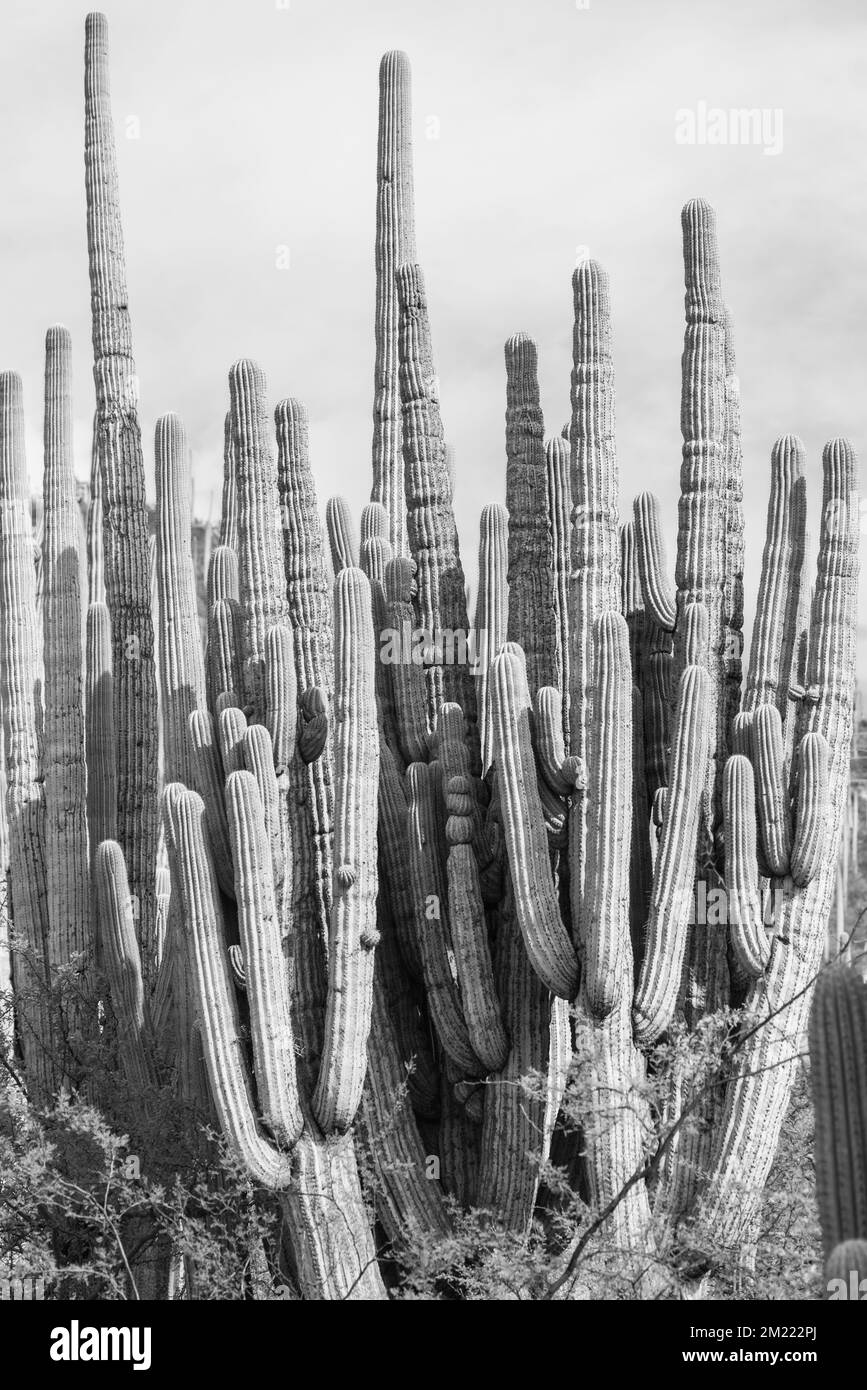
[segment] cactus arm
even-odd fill
[[[249,725],[243,711],[233,706],[226,706],[219,712],[217,724],[220,753],[225,777],[229,777],[230,772],[244,770],[243,739]]]
[[[221,697],[226,697],[231,704],[238,704],[243,697],[242,677],[239,653],[240,619],[240,609],[237,601],[218,599],[210,606],[208,618],[208,669],[210,701],[215,709]]]
[[[226,895],[233,898],[235,894],[233,867],[223,793],[223,780],[219,763],[219,753],[215,740],[213,719],[206,710],[193,710],[189,717],[188,735],[190,746],[193,788],[202,799],[205,809],[205,821],[220,887]]]
[[[791,849],[791,831],[784,763],[783,728],[778,708],[771,704],[760,704],[755,710],[751,731],[751,740],[758,793],[757,802],[758,821],[765,863],[771,876],[783,877],[788,873]]]
[[[205,677],[191,545],[192,523],[190,504],[191,485],[186,437],[181,421],[174,415],[165,415],[156,422],[155,443],[158,523],[157,534],[157,570],[159,601],[159,675],[165,780],[193,783],[188,726],[191,710],[206,708]]]
[[[294,1036],[290,1011],[290,992],[271,868],[270,837],[257,781],[252,772],[235,772],[227,779],[226,802],[238,901],[238,921],[244,964],[257,1092],[263,1120],[278,1149],[291,1149],[301,1135],[303,1120],[296,1082]]]
[[[495,982],[502,1007],[503,1019],[511,1045],[506,1067],[488,1080],[485,1090],[477,1205],[492,1212],[501,1228],[525,1232],[532,1217],[539,1181],[539,1162],[546,1143],[546,1097],[526,1094],[519,1083],[532,1071],[546,1072],[551,1062],[551,997],[528,958],[509,886],[499,910],[495,964]]]
[[[412,575],[412,562],[404,558],[396,558],[386,565],[386,611],[389,630],[398,644],[398,651],[389,655],[396,658],[389,661],[392,694],[399,748],[405,763],[427,761],[429,749],[429,739],[425,675],[420,664],[412,658],[412,635],[415,628],[415,620],[411,597],[413,584]],[[380,660],[384,660],[385,650],[380,653]]]
[[[265,830],[269,849],[274,892],[278,896],[283,885],[287,867],[284,859],[283,837],[283,821],[281,816],[280,793],[275,767],[272,741],[268,729],[262,725],[249,726],[243,739],[243,753],[245,767],[255,778],[263,809]]]
[[[167,786],[163,801],[174,888],[181,902],[198,1017],[210,1086],[221,1128],[234,1151],[255,1180],[270,1189],[286,1187],[292,1176],[291,1154],[276,1148],[264,1135],[254,1108],[250,1079],[246,1067],[234,984],[225,946],[224,929],[214,868],[203,830],[204,807],[198,796],[177,784]]]
[[[390,908],[402,960],[407,972],[414,981],[422,982],[423,974],[415,926],[414,912],[408,866],[406,833],[408,808],[405,787],[392,754],[381,731],[380,736],[380,765],[378,807],[378,830],[380,861],[383,885]]]
[[[374,947],[376,943],[377,850],[376,799],[379,774],[379,743],[374,678],[374,656],[369,584],[360,569],[346,568],[335,579],[335,776],[334,899],[329,947],[329,972],[323,1053],[311,1107],[325,1133],[348,1128],[360,1103],[367,1061],[367,1044],[373,1000]]]
[[[530,738],[526,685],[519,657],[507,650],[495,658],[492,670],[492,693],[496,735],[496,764],[502,804],[502,817],[518,922],[532,966],[548,989],[564,999],[574,998],[578,985],[578,959],[562,923],[549,857]]]
[[[571,795],[578,786],[583,790],[584,770],[576,756],[566,754],[562,722],[562,698],[559,689],[552,687],[542,687],[537,691],[534,727],[534,743],[539,772],[553,796],[564,797]]]
[[[329,497],[326,507],[326,522],[333,568],[335,576],[343,569],[348,567],[357,568],[359,564],[359,547],[351,512],[348,502],[341,496]]]
[[[117,1022],[120,1057],[127,1083],[135,1090],[147,1090],[156,1084],[152,1053],[152,1035],[145,999],[138,945],[136,939],[133,909],[123,854],[116,841],[106,840],[95,851],[94,874],[97,893],[101,956],[108,979],[113,1011]]]
[[[103,602],[89,605],[87,617],[85,706],[86,716],[87,814],[92,854],[101,841],[115,838],[117,819],[116,772],[112,682],[111,620],[107,607]]]
[[[605,611],[619,611],[621,602],[620,545],[618,522],[618,474],[614,434],[614,388],[608,275],[596,261],[586,260],[573,273],[574,328],[573,335],[571,454],[572,540],[569,622],[570,638],[570,713],[571,753],[586,762],[590,743],[594,629],[597,618]],[[583,892],[587,831],[587,800],[580,797],[570,811],[570,875],[573,904]]]
[[[410,882],[417,927],[417,940],[430,1016],[442,1047],[462,1075],[477,1076],[484,1074],[484,1068],[473,1051],[450,958],[447,916],[448,890],[438,852],[438,831],[436,820],[437,768],[434,764],[413,763],[406,770]]]
[[[751,714],[759,704],[774,703],[785,720],[789,704],[789,685],[796,633],[796,618],[801,590],[805,548],[806,490],[804,474],[805,450],[800,438],[787,434],[774,443],[771,459],[771,483],[768,505],[766,535],[746,686],[743,699],[743,710]]]
[[[594,716],[588,774],[588,831],[585,888],[577,913],[573,902],[573,921],[577,923],[583,962],[582,999],[594,1018],[604,1018],[618,1006],[623,990],[633,982],[629,922],[629,873],[632,821],[632,678],[627,624],[621,614],[605,613],[597,622],[594,637],[596,676],[593,698]]]
[[[434,730],[440,706],[444,700],[459,702],[468,721],[474,772],[478,754],[473,733],[476,726],[475,690],[467,663],[444,664],[443,648],[448,633],[469,641],[465,580],[452,504],[452,491],[444,458],[438,382],[434,372],[426,294],[420,266],[403,263],[396,273],[400,307],[399,374],[402,415],[402,441],[409,549],[417,565],[417,608],[419,624],[433,648],[432,659],[425,669],[429,727]]]
[[[319,515],[316,491],[310,462],[307,411],[301,402],[291,398],[281,401],[275,411],[278,445],[278,478],[283,535],[286,588],[295,655],[295,671],[299,693],[315,687],[322,692],[327,705],[331,701],[334,685],[333,632],[331,582],[326,563],[327,549]],[[288,764],[290,775],[290,803],[300,809],[292,818],[292,853],[295,866],[292,911],[297,920],[313,915],[321,941],[327,940],[332,898],[333,756],[329,729],[323,755],[307,766],[298,760]],[[311,862],[310,886],[302,883],[300,867],[310,858]]]
[[[482,772],[486,774],[492,765],[494,736],[490,688],[490,665],[507,636],[509,595],[508,590],[508,512],[500,504],[489,504],[483,508],[480,520],[479,569],[478,592],[474,626],[477,664],[476,693],[481,742]]]
[[[81,637],[82,633],[79,550],[80,534],[72,452],[71,339],[66,328],[57,327],[47,330],[45,366],[45,399],[44,536],[42,549],[44,570],[43,624],[45,664],[43,752],[45,815],[45,868],[51,966],[68,965],[78,955],[78,969],[86,977],[93,963],[92,919],[89,888],[89,864]]]
[[[238,503],[234,440],[231,411],[228,411],[224,421],[224,463],[220,534],[220,545],[236,552],[238,545]]]
[[[729,731],[740,704],[743,669],[743,641],[744,601],[743,582],[744,560],[743,463],[741,436],[740,389],[736,366],[732,314],[726,305],[724,311],[725,351],[724,500],[723,529],[723,638],[724,708],[725,728]]]
[[[569,586],[571,567],[571,509],[570,453],[568,443],[560,436],[554,436],[546,442],[547,503],[551,535],[556,637],[556,682],[561,693],[562,711],[562,732],[566,746],[570,746],[570,652],[569,629]]]
[[[800,744],[798,753],[795,828],[791,857],[791,873],[793,882],[800,887],[805,887],[815,878],[821,867],[826,822],[829,814],[828,795],[828,771],[829,751],[827,741],[820,732],[806,733]]]
[[[553,544],[548,511],[547,468],[544,447],[544,428],[539,398],[536,343],[525,334],[518,334],[506,341],[505,354],[507,381],[506,435],[507,476],[506,504],[509,515],[508,536],[508,639],[520,645],[524,651],[530,697],[534,701],[538,687],[557,683],[556,655],[557,629],[553,573]]]
[[[269,627],[287,621],[288,609],[282,548],[276,522],[279,511],[277,469],[270,443],[264,374],[256,363],[244,358],[233,365],[229,377],[238,497],[238,544],[242,674],[245,702],[251,709],[253,722],[261,722],[264,715],[265,644]]]
[[[446,785],[446,807],[448,814],[446,837],[449,846],[447,864],[449,917],[464,1015],[473,1051],[488,1071],[498,1071],[507,1063],[509,1048],[495,987],[488,944],[487,924],[479,879],[478,865],[470,842],[473,835],[473,798],[469,778],[456,776],[449,779]]]
[[[360,538],[362,547],[367,542],[374,539],[384,541],[393,556],[394,551],[389,539],[389,518],[387,508],[375,500],[363,506],[360,522]]]
[[[741,968],[751,977],[759,977],[769,962],[771,945],[763,924],[756,859],[756,811],[753,769],[748,759],[742,755],[731,755],[725,766],[723,786],[725,839],[726,849],[725,882],[728,896],[732,945]]]
[[[98,446],[99,434],[99,415],[95,412],[93,426],[90,489],[90,500],[88,508],[86,532],[88,572],[88,604],[105,603],[106,599],[104,570],[102,485]]]
[[[652,1045],[671,1024],[676,1004],[688,934],[689,898],[694,878],[694,865],[685,848],[696,843],[710,737],[708,714],[710,677],[704,667],[687,666],[682,677],[665,815],[655,869],[644,959],[633,1005],[633,1021],[636,1040],[643,1046]]]
[[[652,619],[663,631],[670,632],[674,630],[676,615],[676,602],[668,576],[658,499],[652,493],[644,492],[634,499],[634,520],[637,558],[645,605]]]

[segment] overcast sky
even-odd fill
[[[359,509],[369,495],[373,352],[375,170],[378,62],[386,48],[404,48],[412,60],[418,250],[428,285],[446,435],[456,448],[458,516],[467,569],[474,573],[478,514],[485,501],[504,499],[504,340],[518,330],[537,338],[547,429],[556,433],[568,416],[572,318],[570,279],[579,246],[607,265],[612,280],[621,500],[628,512],[634,493],[649,486],[662,498],[672,557],[680,458],[679,392],[683,297],[679,208],[691,196],[707,197],[717,208],[725,294],[735,317],[744,427],[748,615],[758,586],[770,447],[780,432],[798,432],[808,445],[811,518],[819,511],[822,444],[837,433],[867,450],[867,195],[867,53],[864,0],[590,0],[586,9],[569,0],[126,0],[106,6],[132,321],[149,476],[156,416],[173,409],[183,417],[194,449],[198,512],[218,511],[228,367],[239,355],[255,356],[266,370],[272,403],[291,393],[307,401],[320,500],[339,490]],[[83,168],[83,6],[66,0],[2,0],[0,67],[2,226],[0,365],[24,375],[31,472],[41,470],[42,350],[46,326],[65,322],[75,341],[77,470],[88,475],[92,393]],[[708,108],[766,110],[767,145],[678,144],[676,114]],[[867,679],[867,605],[863,605],[858,673]]]

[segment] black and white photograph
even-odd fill
[[[867,9],[852,0],[107,0],[105,14],[68,0],[0,0],[0,1329],[18,1340],[23,1368],[49,1375],[247,1369],[298,1339],[302,1303],[580,1303],[553,1315],[627,1369],[700,1376],[706,1364],[810,1365],[820,1374],[857,1351],[852,1316],[816,1305],[867,1300],[867,639],[859,459],[867,448]]]

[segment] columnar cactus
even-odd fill
[[[467,663],[446,661],[445,643],[469,638],[465,583],[452,504],[452,490],[445,464],[438,380],[434,372],[426,294],[420,266],[403,263],[396,273],[401,315],[399,341],[404,470],[409,548],[417,567],[417,616],[430,648],[425,659],[429,726],[433,732],[442,700],[459,702],[469,723],[472,739],[476,723],[475,692]]]
[[[159,672],[164,745],[165,780],[192,783],[191,749],[188,736],[189,717],[194,709],[205,709],[205,671],[198,619],[195,579],[191,549],[190,485],[187,444],[183,425],[176,415],[161,416],[156,425],[155,448],[158,513],[157,552],[158,601],[161,618]]]
[[[399,305],[395,275],[398,267],[416,260],[411,125],[411,72],[407,54],[393,50],[382,57],[379,73],[379,107],[375,260],[376,276],[373,464],[372,500],[385,507],[388,518],[388,538],[396,555],[406,554],[406,512],[398,366]]]
[[[867,1037],[867,987],[852,970],[838,964],[818,976],[809,1022],[811,1076],[816,1126],[815,1153],[818,1203],[827,1276],[849,1278],[849,1269],[858,1268],[860,1277],[867,1276],[864,1248],[867,1241]],[[846,1263],[838,1252],[849,1243],[858,1243],[863,1249],[847,1252],[856,1259],[845,1270],[831,1268]]]
[[[505,350],[507,380],[506,395],[506,503],[508,511],[509,599],[508,640],[519,643],[524,650],[530,698],[533,702],[539,687],[558,684],[556,661],[557,638],[556,605],[553,582],[553,541],[548,515],[548,493],[543,421],[539,398],[536,343],[524,333],[508,339]]]
[[[46,867],[44,814],[45,804],[38,735],[37,633],[32,539],[24,446],[24,430],[21,379],[14,373],[0,374],[0,696],[2,700],[7,789],[6,794],[13,921],[22,949],[15,968],[20,991],[19,1029],[27,1072],[37,1098],[47,1100],[57,1079],[52,1062],[54,1030],[50,1000],[50,962],[49,925],[45,908]]]
[[[94,13],[87,16],[85,55],[85,172],[94,364],[103,513],[104,560],[107,601],[112,620],[113,683],[117,753],[118,839],[125,854],[131,890],[139,905],[138,928],[146,977],[151,977],[155,911],[153,888],[157,825],[157,693],[150,597],[144,467],[137,410],[138,382],[133,358],[109,87],[107,26],[104,16]]]
[[[119,1068],[145,1117],[169,1080],[194,1124],[216,1123],[251,1181],[282,1207],[292,1273],[304,1298],[384,1298],[373,1223],[393,1247],[451,1237],[450,1198],[520,1239],[557,1194],[540,1190],[570,1064],[582,1085],[581,1147],[558,1135],[598,1225],[599,1253],[624,1251],[636,1293],[654,1293],[647,1271],[688,1239],[694,1267],[705,1223],[722,1244],[744,1251],[776,1144],[824,950],[850,749],[859,525],[855,456],[844,439],[827,445],[817,582],[811,600],[804,568],[804,446],[786,435],[773,447],[768,527],[750,666],[742,694],[742,462],[731,318],[723,307],[713,210],[695,201],[683,211],[687,316],[682,385],[683,454],[675,587],[669,582],[657,499],[643,492],[619,527],[608,277],[592,260],[575,270],[571,422],[545,449],[533,342],[520,334],[507,343],[507,503],[483,511],[473,644],[422,279],[413,257],[408,62],[390,53],[381,65],[373,495],[356,538],[347,504],[332,498],[320,526],[304,406],[290,397],[277,406],[274,460],[261,369],[245,358],[231,368],[220,543],[207,564],[207,656],[202,647],[190,529],[191,482],[181,422],[164,415],[156,430],[157,500],[153,593],[101,15],[89,17],[86,49],[87,189],[97,411],[91,508],[83,720],[77,515],[72,474],[68,334],[47,335],[44,516],[27,495],[20,380],[0,375],[0,676],[14,934],[16,1028],[32,1098],[48,1102],[76,1076],[74,1039],[111,997]],[[820,981],[812,1023],[820,1201],[828,1278],[865,1265],[864,1207],[863,990],[834,970]],[[58,1011],[57,978],[92,955],[95,924],[101,957],[76,1010]],[[690,1067],[716,1024],[726,1029],[725,1069],[697,1089]],[[720,928],[690,912],[696,888],[724,887],[730,916]],[[581,1239],[547,1290],[580,1293]],[[151,611],[160,611],[160,720],[157,727]],[[157,746],[165,768],[160,839],[156,834]],[[166,1292],[162,1256],[152,1286]]]
[[[80,970],[89,971],[94,955],[90,901],[84,715],[82,681],[82,628],[80,582],[80,529],[73,468],[72,439],[71,340],[66,328],[54,327],[46,335],[44,439],[45,443],[43,568],[44,572],[43,633],[45,675],[42,761],[45,803],[44,843],[50,966],[56,967],[78,960]]]

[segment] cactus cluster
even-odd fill
[[[585,1076],[583,1141],[570,1155],[591,1203],[644,1267],[684,1221],[709,1223],[721,1243],[744,1245],[773,1157],[824,952],[851,743],[858,538],[857,476],[852,446],[838,438],[825,447],[820,552],[812,596],[805,564],[804,446],[791,435],[775,444],[758,612],[743,680],[743,489],[738,386],[712,208],[695,200],[682,211],[686,311],[681,408],[683,444],[675,578],[669,575],[658,502],[645,492],[620,521],[609,278],[594,260],[575,270],[571,421],[545,442],[535,342],[521,332],[505,343],[505,505],[487,505],[480,520],[478,604],[470,623],[423,277],[415,258],[408,58],[390,52],[380,66],[373,487],[358,530],[343,498],[330,498],[321,526],[303,404],[285,398],[270,419],[263,371],[245,358],[229,370],[222,514],[206,577],[206,645],[201,641],[185,430],[174,414],[156,423],[157,536],[151,561],[108,83],[106,20],[88,16],[85,55],[87,217],[97,406],[85,569],[72,466],[68,333],[52,327],[46,341],[44,514],[38,594],[19,378],[0,375],[0,668],[18,1040],[34,1100],[87,1085],[60,1042],[93,1031],[98,1008],[111,1001],[124,1075],[143,1095],[168,1066],[184,1099],[217,1124],[253,1181],[282,1203],[297,1286],[306,1299],[387,1296],[357,1157],[359,1138],[372,1158],[375,1219],[391,1246],[449,1232],[455,1202],[520,1235],[530,1228],[572,1063]],[[840,1087],[864,1042],[862,999],[836,1030],[822,993],[813,1020],[817,1092],[828,1129],[819,1186],[830,1262],[844,1241],[866,1240],[864,1096],[843,1113]],[[743,1009],[730,1070],[697,1101],[698,1124],[675,1123],[685,1081],[675,1065],[664,1105],[648,1109],[645,1082],[665,1041],[726,1009]],[[696,892],[723,885],[730,910],[723,925],[694,922]],[[77,984],[68,1017],[54,1008],[53,976],[72,966]],[[853,1138],[849,1192],[832,1137]],[[776,910],[769,926],[760,903],[770,886]]]

